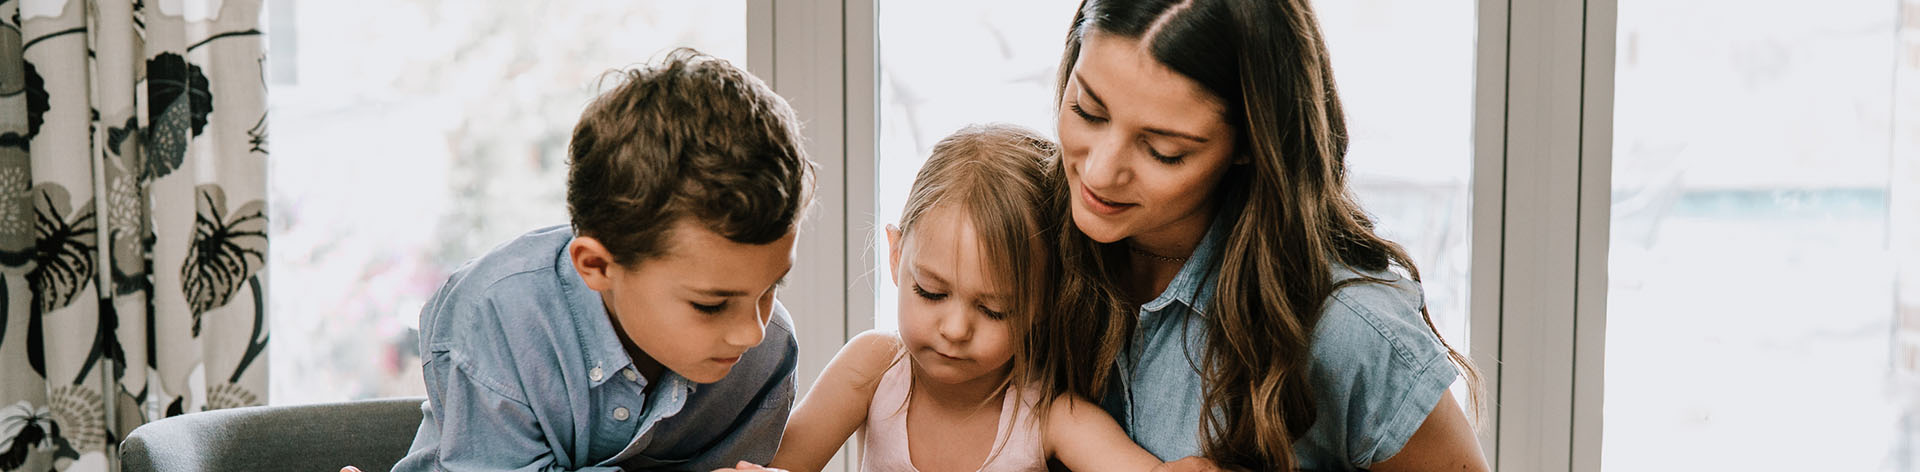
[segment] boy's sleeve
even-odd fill
[[[394,471],[554,471],[569,470],[560,466],[541,426],[536,421],[531,407],[524,402],[501,393],[498,386],[466,373],[456,352],[434,352],[425,366],[429,400],[421,429],[408,455],[395,467]],[[617,467],[592,467],[571,470],[617,472]]]
[[[467,345],[505,346],[505,339],[468,339],[449,333],[430,333],[423,331],[421,343],[425,358],[423,370],[428,397],[421,426],[407,456],[395,466],[394,471],[559,471],[573,461],[556,455],[554,446],[519,388],[508,387],[508,382],[482,375],[462,348]],[[433,327],[440,316],[456,314],[469,323],[467,327],[497,323],[491,303],[460,303],[441,293],[423,312],[423,328]],[[570,470],[618,472],[614,466]],[[491,328],[463,332],[468,337],[485,333],[498,331]]]

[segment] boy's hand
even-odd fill
[[[1175,461],[1163,463],[1153,469],[1153,472],[1219,472],[1226,469],[1220,467],[1212,461],[1199,456],[1192,456]]]
[[[759,471],[782,472],[788,472],[786,470],[765,467],[744,461],[739,461],[733,468],[717,469],[712,472],[750,472]]]

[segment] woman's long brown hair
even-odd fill
[[[1222,218],[1234,218],[1214,268],[1217,286],[1205,318],[1207,341],[1199,370],[1203,383],[1202,454],[1221,464],[1264,470],[1291,470],[1296,464],[1292,445],[1316,420],[1308,373],[1313,332],[1327,299],[1344,284],[1388,282],[1366,277],[1334,283],[1332,272],[1335,263],[1374,273],[1398,265],[1417,283],[1419,272],[1402,247],[1375,234],[1372,221],[1349,192],[1343,160],[1348,146],[1344,118],[1320,28],[1307,0],[1083,0],[1069,33],[1055,93],[1064,93],[1086,34],[1096,32],[1139,40],[1159,63],[1201,85],[1227,106],[1225,118],[1237,131],[1236,156],[1247,158],[1246,171],[1229,172],[1216,189]],[[1124,243],[1102,244],[1091,240],[1066,217],[1059,232],[1062,267],[1059,302],[1036,329],[1041,349],[1028,359],[1043,402],[1067,392],[1098,399],[1116,373],[1116,360],[1132,337],[1137,307],[1116,287],[1129,268]],[[1057,187],[1050,205],[1063,215],[1069,212],[1063,161],[1057,159],[1052,171]],[[1475,404],[1480,396],[1478,374],[1467,359],[1443,341],[1451,361],[1463,369]],[[1423,302],[1421,312],[1430,329],[1434,328]]]

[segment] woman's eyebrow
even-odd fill
[[[1078,81],[1082,91],[1095,103],[1105,108],[1105,103],[1087,82],[1082,74],[1076,72],[1074,75],[1075,80]]]
[[[1147,127],[1142,129],[1147,133],[1169,137],[1189,140],[1199,144],[1206,144],[1210,139],[1193,134],[1160,128]],[[1083,75],[1077,72],[1073,76],[1078,83],[1083,93],[1096,104],[1103,108],[1107,108],[1105,103],[1087,82]]]

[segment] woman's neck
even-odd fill
[[[1213,204],[1202,205],[1203,211],[1198,211],[1157,230],[1133,236],[1121,242],[1128,245],[1130,269],[1126,288],[1130,299],[1139,305],[1150,301],[1162,293],[1194,254],[1210,226]]]

